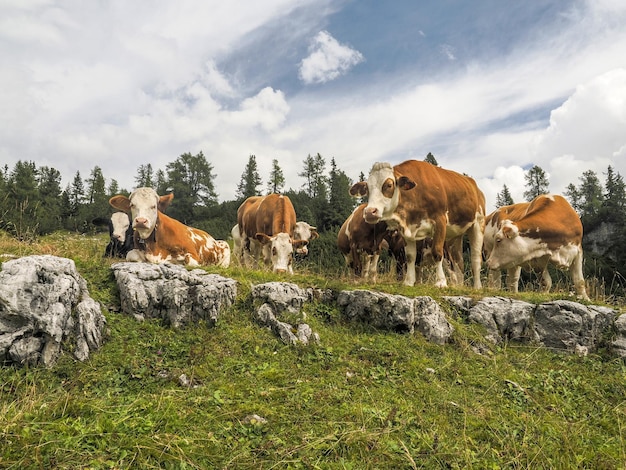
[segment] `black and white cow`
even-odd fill
[[[109,230],[110,240],[105,249],[104,257],[121,258],[125,258],[128,252],[133,249],[133,231],[128,214],[124,212],[115,212],[109,218],[101,217],[93,219],[92,223],[97,226],[108,226]]]

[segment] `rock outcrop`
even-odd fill
[[[4,262],[0,274],[0,359],[4,364],[33,365],[42,364],[49,367],[55,364],[60,354],[65,350],[72,353],[77,360],[84,361],[89,357],[90,352],[98,349],[103,343],[106,331],[106,320],[98,303],[90,297],[86,282],[77,271],[73,260],[47,255],[33,255]]]
[[[319,341],[319,335],[313,331],[309,325],[304,322],[306,315],[302,310],[303,304],[310,299],[309,292],[292,283],[276,282],[270,282],[253,286],[252,295],[256,319],[260,324],[269,328],[286,344],[306,343]]]
[[[141,321],[145,318],[161,318],[165,324],[175,328],[194,322],[205,321],[209,326],[213,326],[222,312],[234,303],[237,292],[237,281],[209,273],[201,269],[188,270],[183,266],[166,263],[161,264],[121,262],[111,266],[120,292],[121,311],[132,315]]]

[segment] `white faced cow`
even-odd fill
[[[212,264],[228,268],[230,261],[230,248],[227,242],[222,240],[216,240],[207,233],[201,230],[187,226],[163,213],[175,195],[158,196],[155,189],[144,187],[134,190],[129,197],[122,195],[113,196],[109,202],[115,208],[131,214],[132,226],[135,232],[134,237],[135,248],[129,252],[126,259],[130,261],[147,261],[153,263],[171,262],[193,266]]]
[[[416,241],[432,237],[432,255],[436,265],[436,287],[446,287],[447,283],[442,264],[445,240],[452,240],[467,233],[470,242],[472,274],[474,288],[481,288],[480,272],[482,263],[483,225],[485,213],[484,196],[472,178],[444,169],[423,161],[409,160],[393,167],[388,163],[375,163],[366,182],[358,182],[350,189],[350,193],[355,197],[368,195],[368,203],[363,215],[366,222],[372,224],[385,221],[390,229],[397,229],[406,241],[407,271],[404,284],[414,286],[416,279],[415,264],[417,248]]]
[[[319,234],[316,227],[312,226],[306,222],[302,221],[297,221],[294,230],[293,238],[297,240],[301,240],[309,242],[314,239],[318,238]],[[308,243],[306,244],[302,244],[297,247],[294,254],[301,256],[299,257],[304,258],[308,255]]]
[[[500,278],[498,270],[507,270],[507,283],[510,290],[517,293],[521,267],[540,271],[543,275],[541,280],[544,291],[548,292],[553,282],[547,269],[549,263],[561,269],[569,269],[572,280],[578,297],[588,300],[582,268],[583,258],[582,242],[583,228],[579,217],[566,199],[559,195],[540,195],[532,201],[501,207],[487,217],[485,230],[484,245],[491,280]],[[499,287],[497,280],[493,286]]]
[[[309,242],[302,240],[294,240],[294,230],[296,223],[296,213],[290,200],[287,196],[276,194],[270,194],[266,196],[252,196],[245,200],[238,209],[238,224],[242,247],[244,264],[248,266],[257,258],[256,253],[261,253],[265,264],[272,267],[273,272],[284,272],[293,273],[293,253],[294,249]]]
[[[116,212],[107,218],[99,217],[92,220],[92,224],[100,226],[108,226],[109,232],[110,240],[105,249],[104,257],[110,257],[125,258],[128,252],[133,249],[133,229],[130,223],[129,216],[124,212]]]

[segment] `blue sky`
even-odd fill
[[[287,188],[299,189],[305,181],[297,175],[307,154],[320,153],[355,180],[377,161],[399,162],[433,153],[441,166],[475,177],[492,210],[497,193],[506,183],[517,203],[523,199],[524,171],[536,163],[548,174],[551,191],[561,193],[587,170],[595,170],[602,182],[608,165],[626,177],[626,4],[620,0],[558,0],[393,1],[267,0],[234,2],[190,0],[148,0],[96,2],[37,0],[0,0],[0,162],[12,168],[18,159],[58,168],[67,184],[77,171],[86,179],[95,165],[101,168],[107,181],[115,178],[123,188],[132,189],[138,166],[148,163],[160,170],[183,153],[202,151],[213,166],[220,200],[231,200],[250,154],[255,154],[264,183],[276,158],[285,173]]]

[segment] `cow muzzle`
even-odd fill
[[[372,224],[376,224],[377,223],[381,220],[382,216],[382,215],[379,210],[375,207],[368,207],[370,206],[366,207],[363,213],[363,217],[366,223]]]

